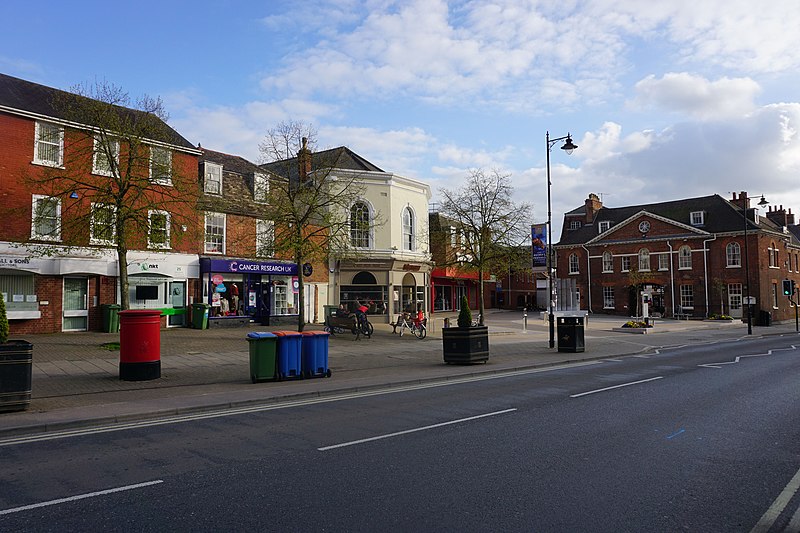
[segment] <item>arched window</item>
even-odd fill
[[[679,250],[678,257],[679,255],[679,269],[691,269],[692,265],[691,248],[687,245],[683,245]]]
[[[575,274],[579,273],[579,260],[577,254],[572,253],[569,257],[569,274]]]
[[[735,242],[730,242],[726,247],[727,267],[741,267],[741,249],[739,243]]]
[[[403,208],[402,219],[402,242],[403,250],[409,251],[413,251],[415,247],[414,230],[414,214],[410,207]]]
[[[607,251],[603,253],[602,259],[603,263],[602,264],[602,268],[603,272],[613,272],[613,257],[611,253]]]
[[[638,269],[640,271],[650,271],[650,253],[648,249],[642,248],[644,249],[640,249],[638,257],[638,264],[639,262]]]
[[[370,248],[370,243],[369,208],[367,204],[359,201],[354,204],[351,208],[350,215],[351,246],[359,248]]]

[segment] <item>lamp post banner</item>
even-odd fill
[[[532,246],[532,268],[533,272],[546,272],[547,268],[547,224],[536,224],[531,226]]]

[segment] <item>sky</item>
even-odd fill
[[[346,146],[384,170],[429,183],[435,203],[441,189],[458,189],[473,169],[509,175],[516,201],[530,203],[537,223],[547,219],[546,132],[554,139],[570,134],[578,148],[569,156],[555,144],[551,152],[552,213],[556,233],[564,213],[582,205],[590,192],[599,195],[606,206],[617,207],[716,194],[731,199],[731,192],[746,191],[800,215],[800,43],[800,1],[776,0],[762,5],[752,0],[462,0],[288,0],[140,0],[132,2],[0,0],[0,72],[61,89],[102,80],[120,86],[134,98],[145,95],[162,97],[174,128],[194,144],[264,163],[258,147],[269,129],[287,120],[309,123],[318,131],[317,148]]]

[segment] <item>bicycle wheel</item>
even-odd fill
[[[427,329],[424,325],[417,328],[416,329],[415,335],[420,339],[424,339],[426,337],[427,333]]]
[[[374,331],[374,327],[371,323],[367,321],[364,327],[363,332],[367,337],[371,337]]]

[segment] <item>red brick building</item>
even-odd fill
[[[3,223],[0,227],[0,291],[4,294],[12,334],[94,330],[101,328],[101,305],[120,302],[117,257],[108,237],[115,231],[115,207],[97,203],[90,186],[76,186],[71,191],[53,193],[68,174],[76,182],[96,185],[106,180],[112,187],[113,165],[123,166],[135,150],[123,140],[117,140],[104,160],[97,124],[75,119],[68,104],[78,98],[70,93],[0,74],[0,206]],[[127,108],[105,106],[126,119],[152,119],[163,135],[142,140],[141,157],[130,170],[147,184],[139,200],[123,208],[151,207],[139,210],[140,226],[150,229],[132,234],[128,262],[131,308],[164,308],[163,325],[184,325],[186,308],[198,277],[197,237],[193,231],[197,225],[194,202],[175,205],[168,201],[180,187],[196,191],[198,150],[158,118]],[[86,214],[91,212],[91,223],[73,223]]]
[[[747,270],[749,273],[749,294],[754,299],[753,314],[755,324],[770,319],[779,321],[794,319],[795,309],[782,292],[782,280],[795,280],[800,286],[800,242],[794,234],[794,216],[782,207],[762,210],[752,204],[745,191],[728,200],[716,195],[643,205],[612,208],[604,206],[597,195],[591,194],[582,206],[565,214],[561,238],[555,249],[558,280],[574,280],[577,294],[558,297],[575,297],[581,309],[591,312],[641,317],[644,303],[648,305],[650,315],[704,317],[715,314],[745,317],[743,305],[748,292]]]

